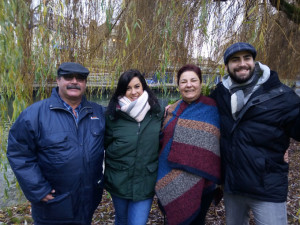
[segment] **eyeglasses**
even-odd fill
[[[76,78],[77,82],[84,82],[86,79],[86,77],[82,75],[78,74],[67,74],[62,76],[66,81],[70,81],[74,79],[74,77]]]

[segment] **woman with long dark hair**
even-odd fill
[[[145,79],[138,70],[128,70],[120,76],[116,90],[111,99],[107,109],[106,122],[105,147],[106,151],[105,168],[105,188],[111,194],[115,210],[115,225],[139,225],[146,224],[151,207],[154,194],[154,188],[157,176],[158,164],[159,140],[159,135],[163,113],[157,99],[146,83]]]

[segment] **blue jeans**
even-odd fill
[[[135,202],[131,200],[127,199],[120,198],[116,196],[112,195],[112,198],[115,210],[115,225],[145,225],[147,222],[152,203],[153,199],[148,199],[140,201]]]
[[[279,203],[262,201],[243,196],[239,195],[224,193],[224,198],[226,217],[226,225],[249,225],[249,212],[251,208],[254,216],[255,224],[258,225],[287,225],[287,217],[286,202]]]

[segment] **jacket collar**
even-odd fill
[[[257,90],[254,93],[238,115],[236,122],[232,128],[232,132],[240,121],[249,108],[257,104],[261,104],[264,102],[277,97],[285,93],[286,92],[286,88],[285,87],[280,81],[276,72],[275,71],[271,71],[270,79],[268,79],[266,83],[262,84],[262,86]]]
[[[261,85],[261,86],[262,87],[255,91],[252,97],[253,99],[255,96],[262,95],[271,90],[278,87],[282,84],[279,79],[277,72],[273,71],[270,71],[270,77],[266,82]]]
[[[61,99],[58,93],[58,87],[52,89],[52,93],[50,99],[50,106],[48,107],[53,108],[65,108]],[[92,107],[89,101],[87,101],[85,96],[83,96],[82,99],[81,103],[82,107],[82,109],[86,108],[90,108],[91,109]]]

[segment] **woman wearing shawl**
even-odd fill
[[[146,83],[144,78],[138,70],[130,70],[123,73],[119,79],[116,90],[111,99],[107,109],[106,122],[105,147],[106,151],[105,160],[105,188],[111,194],[115,210],[115,224],[126,225],[139,225],[146,224],[151,207],[154,194],[154,188],[157,177],[159,144],[159,135],[163,113],[157,99]]]
[[[213,199],[216,186],[220,181],[220,162],[219,139],[220,134],[219,129],[219,116],[215,101],[208,97],[201,95],[201,85],[202,81],[200,68],[194,65],[185,65],[178,71],[177,78],[178,85],[182,98],[168,108],[167,115],[163,124],[163,136],[161,141],[162,147],[159,158],[159,168],[157,182],[155,189],[161,207],[167,218],[169,225],[186,224],[205,224],[205,217],[209,207]]]

